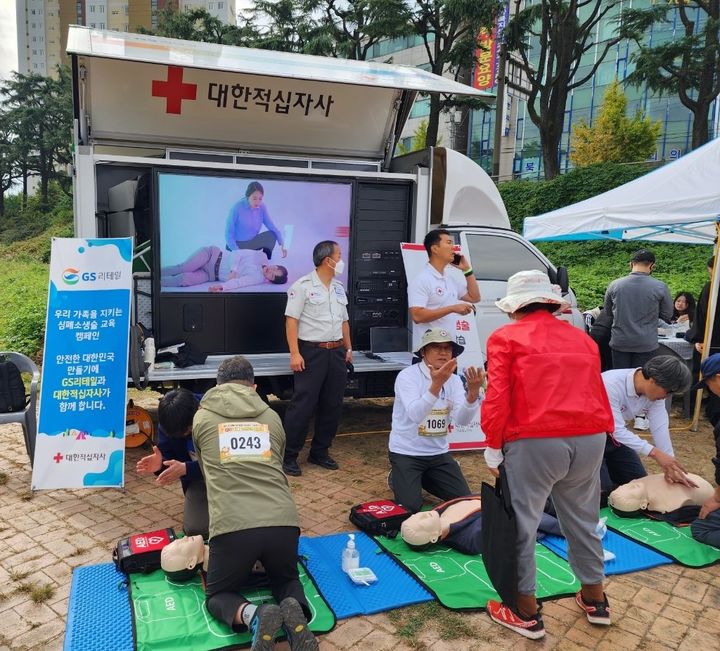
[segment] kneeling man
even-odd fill
[[[279,417],[255,392],[253,367],[245,358],[238,356],[223,361],[218,370],[217,385],[205,394],[193,423],[193,440],[206,482],[209,511],[209,554],[206,592],[208,609],[211,615],[237,630],[248,626],[253,635],[252,651],[273,649],[276,631],[284,627],[291,649],[315,650],[319,646],[306,625],[311,615],[299,578],[297,567],[299,528],[298,515],[282,466],[285,444],[285,434]],[[248,602],[238,590],[247,585],[255,561],[260,561],[265,569],[273,596],[279,605],[267,604],[258,607]]]
[[[466,425],[479,418],[480,392],[484,377],[483,370],[470,367],[465,370],[466,391],[460,378],[456,375],[457,357],[465,349],[456,343],[447,331],[436,328],[425,331],[418,354],[422,361],[398,373],[395,384],[395,398],[389,442],[389,455],[391,471],[388,481],[397,501],[410,511],[419,511],[422,505],[422,488],[444,501],[471,494],[471,492],[458,464],[450,454],[447,437],[451,424]]]

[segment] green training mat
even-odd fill
[[[720,549],[704,544],[692,538],[690,526],[677,527],[665,522],[653,520],[645,517],[635,518],[626,518],[615,515],[610,508],[603,508],[600,513],[600,517],[607,517],[607,527],[639,543],[657,551],[671,558],[680,564],[695,568],[707,566],[720,562]]]
[[[133,614],[133,626],[137,651],[156,651],[190,649],[200,651],[251,646],[250,632],[237,633],[211,616],[205,607],[205,595],[199,575],[187,582],[170,582],[161,569],[149,574],[130,574],[130,592]],[[329,607],[302,566],[298,565],[302,585],[313,615],[309,625],[314,633],[326,633],[333,629],[336,619]],[[274,602],[268,588],[252,588],[243,593],[251,603]]]
[[[376,542],[433,594],[444,607],[455,610],[484,609],[488,600],[499,598],[488,577],[481,555],[474,556],[466,555],[442,545],[435,545],[424,551],[415,551],[409,548],[399,536],[394,539],[377,536]],[[580,589],[580,585],[567,562],[539,543],[536,547],[537,569],[537,599],[556,598],[573,595]]]

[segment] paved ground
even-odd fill
[[[77,566],[109,561],[115,541],[133,532],[180,525],[182,509],[180,488],[156,488],[150,479],[136,477],[133,468],[142,451],[128,451],[125,491],[105,490],[29,492],[30,471],[18,426],[0,427],[0,472],[7,476],[0,495],[0,649],[62,649],[71,572]],[[543,613],[548,634],[543,642],[530,642],[491,623],[485,613],[457,614],[437,608],[415,607],[369,617],[359,617],[340,622],[333,632],[321,638],[322,651],[341,649],[380,650],[430,649],[434,651],[492,649],[621,649],[709,651],[720,647],[720,566],[697,570],[672,565],[644,572],[610,578],[607,589],[613,609],[614,626],[607,629],[590,626],[570,598],[546,603]],[[311,466],[291,484],[301,515],[303,534],[318,535],[350,529],[346,516],[352,504],[389,495],[385,483],[388,466],[385,452],[386,436],[375,432],[388,426],[389,408],[387,401],[349,402],[343,426],[346,434],[338,437],[333,450],[343,469],[335,473]],[[678,432],[674,437],[678,453],[692,470],[711,479],[709,428],[705,424],[698,433]],[[487,477],[479,453],[464,453],[458,458],[473,487]]]

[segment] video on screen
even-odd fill
[[[352,185],[346,182],[277,180],[273,179],[158,173],[158,185],[160,240],[160,288],[163,293],[285,293],[294,281],[313,270],[312,249],[321,240],[333,240],[339,244],[344,258],[348,258]],[[347,285],[347,271],[338,278]]]

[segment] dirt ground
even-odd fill
[[[115,541],[134,532],[169,526],[181,527],[182,499],[179,487],[159,488],[150,479],[136,476],[134,464],[147,450],[127,450],[125,491],[103,489],[30,492],[30,471],[19,426],[0,427],[0,537],[0,649],[62,649],[72,568],[109,561]],[[484,613],[453,613],[433,603],[339,622],[334,631],[320,638],[322,651],[339,649],[382,650],[430,649],[434,651],[519,648],[564,649],[720,649],[720,565],[697,570],[669,564],[652,570],[609,578],[607,589],[613,609],[614,626],[607,628],[591,627],[570,598],[545,603],[544,616],[548,635],[541,643],[532,643],[492,623]],[[392,400],[347,400],[341,427],[332,451],[342,470],[332,472],[302,463],[304,474],[290,482],[300,512],[303,534],[312,536],[352,530],[347,515],[352,504],[391,496],[385,481],[389,467],[386,450]],[[675,414],[672,419],[674,447],[686,468],[712,481],[712,431],[704,419],[696,433],[682,428],[688,424]],[[482,480],[490,480],[480,452],[466,452],[456,455],[473,490],[478,490]],[[136,395],[136,402],[155,412],[158,395],[146,392]],[[286,403],[274,402],[273,406],[282,414]],[[650,460],[649,471],[658,471]]]

